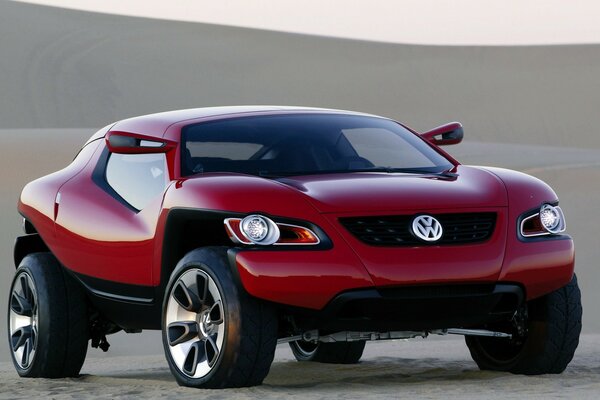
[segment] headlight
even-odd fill
[[[228,218],[224,220],[225,228],[230,239],[235,243],[241,244],[272,245],[316,245],[320,243],[320,239],[311,229],[301,226],[284,223],[276,223],[269,218],[259,215],[254,214],[243,218]]]
[[[256,215],[251,215],[244,218],[241,223],[241,229],[243,234],[249,239],[253,242],[258,243],[262,242],[273,230],[269,228],[274,224],[263,217]]]
[[[564,217],[562,211],[559,207],[555,207],[548,204],[546,204],[541,207],[539,215],[541,223],[546,230],[551,233],[557,233],[565,230],[564,221]]]
[[[527,217],[522,220],[520,228],[522,237],[531,237],[554,234],[557,234],[565,231],[566,225],[564,215],[560,207],[547,204],[543,204],[538,212]]]
[[[249,215],[240,221],[238,225],[239,227],[239,231],[243,236],[242,243],[249,241],[251,244],[266,245],[270,245],[276,242],[280,236],[279,230],[276,224],[269,218],[258,215]]]

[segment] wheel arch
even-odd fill
[[[28,255],[33,253],[42,252],[50,252],[48,247],[38,233],[31,233],[26,235],[20,236],[16,238],[13,253],[15,268],[18,268],[22,260]]]
[[[232,247],[233,245],[226,232],[223,222],[225,218],[240,215],[236,213],[212,210],[180,208],[169,209],[165,224],[162,248],[160,278],[160,287],[165,288],[170,277],[178,262],[189,252],[198,248],[212,246],[223,246]]]

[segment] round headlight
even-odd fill
[[[242,232],[252,243],[266,245],[274,244],[279,238],[280,234],[277,226],[271,219],[258,215],[249,215],[242,220],[240,228]]]
[[[564,231],[564,217],[560,208],[548,204],[544,204],[540,209],[539,215],[540,221],[542,225],[548,232],[552,233],[556,233]]]

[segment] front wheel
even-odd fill
[[[260,385],[268,373],[273,360],[277,339],[277,318],[273,310],[266,304],[247,295],[234,283],[227,259],[226,248],[201,248],[190,252],[179,262],[168,283],[163,304],[163,343],[167,360],[172,373],[180,385],[202,388],[222,388]]]
[[[352,364],[358,363],[363,353],[366,342],[364,341],[329,343],[314,343],[303,341],[289,342],[292,351],[295,357],[299,361],[311,361],[323,363]]]
[[[569,284],[538,299],[530,301],[520,314],[523,319],[524,332],[520,336],[517,331],[512,339],[465,336],[466,342],[473,359],[481,369],[486,370],[505,371],[520,374],[533,375],[563,372],[572,359],[578,345],[581,328],[582,313],[581,296],[575,275]],[[491,330],[502,328],[490,327]]]

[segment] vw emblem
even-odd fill
[[[422,215],[415,217],[412,223],[412,230],[415,236],[420,239],[424,241],[431,242],[435,242],[439,240],[442,236],[443,230],[442,226],[438,220],[431,216],[427,215]]]

